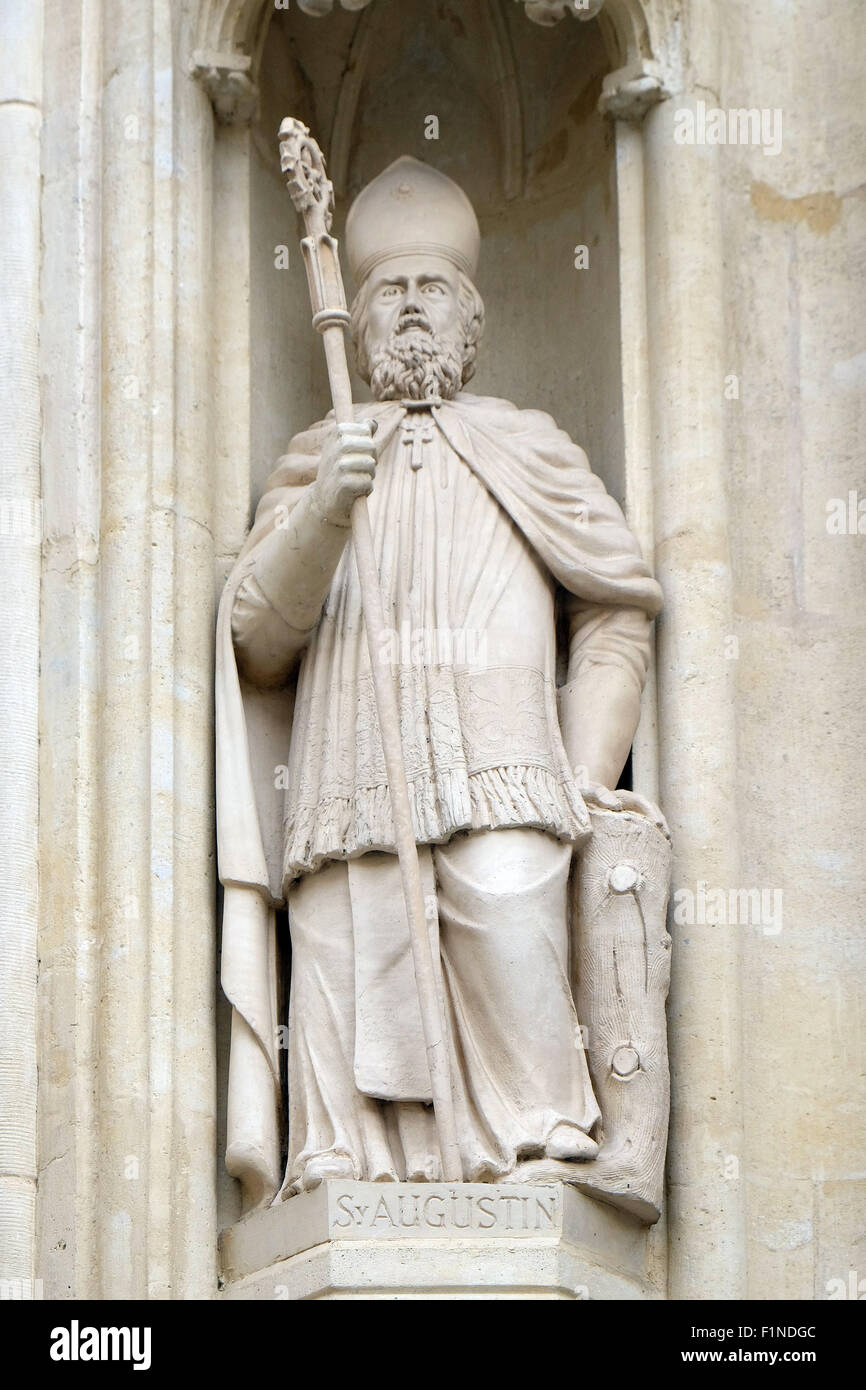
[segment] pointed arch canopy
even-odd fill
[[[518,0],[533,23],[550,26],[570,16],[585,22],[597,17],[614,67],[605,79],[599,106],[603,114],[622,119],[640,120],[650,106],[669,95],[653,34],[653,0]],[[256,79],[264,42],[275,7],[274,0],[193,0],[189,70],[202,83],[213,104],[218,119],[229,124],[248,121],[255,112],[257,100]],[[504,30],[501,0],[490,0],[492,27],[501,37],[494,46],[497,64],[507,88],[511,64],[506,44],[500,40]],[[300,10],[312,17],[324,17],[333,12],[337,0],[295,0]],[[372,10],[375,0],[338,0],[346,11]],[[507,146],[511,151],[512,163],[521,155],[505,111]]]

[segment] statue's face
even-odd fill
[[[353,306],[352,321],[360,374],[368,381],[375,399],[453,399],[471,377],[477,344],[483,325],[483,305],[474,287],[449,261],[427,253],[415,256],[396,256],[378,266],[363,286]]]
[[[447,261],[427,255],[397,257],[382,263],[373,273],[367,307],[367,330],[372,351],[388,342],[393,334],[397,337],[414,332],[429,332],[450,343],[461,339],[458,271]]]

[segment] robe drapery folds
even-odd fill
[[[269,481],[249,537],[226,585],[218,617],[216,675],[217,785],[219,874],[225,889],[222,950],[222,985],[235,1010],[227,1160],[229,1170],[265,1201],[280,1188],[278,1127],[270,1118],[279,1102],[273,913],[291,879],[333,858],[348,858],[369,848],[389,848],[390,809],[382,788],[331,797],[323,812],[295,788],[287,795],[275,770],[287,764],[302,781],[305,769],[289,756],[295,682],[270,690],[251,685],[239,674],[232,633],[232,616],[241,587],[250,580],[258,546],[287,516],[315,476],[329,420],[296,437]],[[542,567],[585,614],[585,628],[592,628],[594,610],[630,608],[655,616],[662,597],[618,506],[589,468],[585,454],[542,412],[522,411],[506,401],[462,395],[432,411],[444,447],[454,452],[509,518]],[[418,841],[440,841],[461,827],[536,823],[577,844],[586,828],[586,811],[562,761],[516,769],[474,766],[471,748],[467,765],[418,777],[413,809]],[[358,405],[358,417],[377,419],[380,457],[407,415],[399,401]],[[442,692],[422,690],[416,699],[435,699]],[[547,680],[537,698],[551,705]],[[309,700],[303,700],[303,718],[309,719]]]

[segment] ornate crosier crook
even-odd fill
[[[462,1179],[445,1031],[437,980],[439,965],[432,952],[402,749],[398,704],[393,678],[382,654],[387,649],[385,622],[367,501],[363,496],[354,501],[351,515],[353,544],[359,577],[376,704],[390,794],[395,839],[408,922],[444,1180],[454,1182]],[[333,186],[327,177],[322,152],[303,122],[291,117],[284,119],[279,130],[281,164],[295,208],[303,218],[306,234],[301,243],[307,273],[315,328],[322,334],[336,425],[352,423],[355,417],[344,335],[349,322],[336,238],[330,235],[333,213]]]

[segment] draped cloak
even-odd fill
[[[364,848],[344,838],[306,859],[297,844],[311,842],[286,823],[286,795],[273,771],[288,762],[295,682],[270,690],[251,685],[239,674],[232,635],[232,615],[239,591],[254,569],[259,545],[284,520],[314,478],[330,421],[324,421],[294,439],[269,481],[248,539],[227,582],[218,616],[216,668],[217,796],[219,875],[225,889],[222,950],[222,985],[234,1009],[231,1091],[244,1102],[229,1106],[228,1167],[267,1201],[280,1183],[276,1111],[279,1103],[274,912],[284,901],[289,880],[330,857],[348,857]],[[436,428],[514,524],[540,562],[566,592],[587,606],[640,608],[652,617],[661,606],[661,596],[619,507],[590,469],[584,452],[542,412],[520,410],[506,401],[463,394],[432,409]],[[406,409],[399,401],[359,405],[357,414],[378,420],[377,441],[382,449],[405,419]],[[582,803],[578,795],[553,829],[578,841]],[[388,807],[377,806],[376,848],[387,848]],[[419,843],[432,838],[421,806],[412,806]]]

